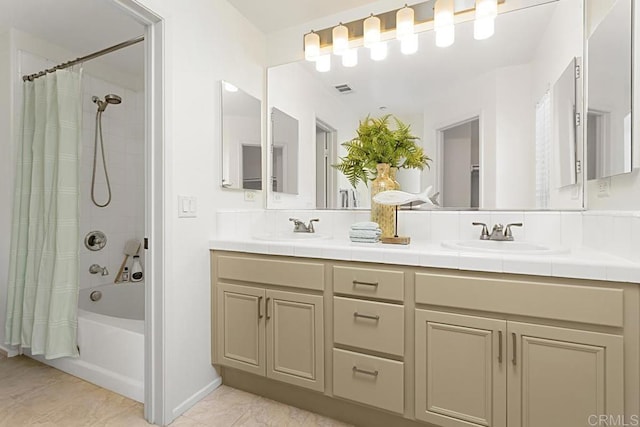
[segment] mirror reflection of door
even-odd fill
[[[480,171],[479,156],[479,119],[475,118],[468,121],[441,130],[442,154],[442,200],[443,207],[452,208],[479,208]]]
[[[336,130],[324,122],[317,120],[316,127],[316,208],[335,208],[336,204],[335,195],[333,190],[334,182],[335,169],[331,166],[334,162],[334,143],[336,136]]]
[[[284,167],[285,161],[285,150],[283,146],[272,146],[272,165],[273,169],[272,182],[272,191],[277,192],[285,192],[284,186],[286,181],[284,176],[286,172]]]
[[[293,194],[298,194],[298,156],[299,134],[299,124],[298,120],[276,108],[272,108],[271,116],[272,132],[272,191]]]
[[[242,170],[242,188],[245,189],[262,190],[262,185],[261,157],[262,155],[261,146],[258,144],[248,144],[242,143],[242,165],[241,163]]]

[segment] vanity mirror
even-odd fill
[[[588,86],[587,109],[587,179],[597,179],[619,174],[632,172],[631,106],[632,16],[632,0],[586,0],[587,46],[587,76]]]
[[[222,155],[222,188],[243,189],[262,190],[262,160],[261,137],[261,101],[245,92],[229,82],[221,81],[221,101]]]
[[[343,67],[339,56],[331,55],[330,72],[318,72],[314,62],[302,61],[273,67],[268,70],[268,104],[282,108],[299,119],[299,190],[296,196],[281,195],[268,191],[268,208],[316,208],[321,200],[327,208],[356,207],[369,208],[368,187],[360,186],[353,192],[345,177],[326,164],[336,163],[344,151],[340,144],[353,138],[359,122],[367,116],[393,114],[410,125],[412,133],[418,135],[427,155],[433,159],[429,169],[420,172],[399,170],[398,177],[403,190],[417,193],[431,185],[446,208],[513,209],[582,209],[581,173],[576,176],[576,160],[582,157],[582,131],[574,129],[562,132],[554,125],[561,119],[571,118],[582,109],[581,90],[573,90],[574,98],[561,103],[554,102],[554,87],[569,64],[583,57],[583,0],[528,1],[525,9],[521,1],[500,3],[493,37],[475,41],[473,17],[456,16],[454,44],[446,48],[436,47],[434,31],[428,30],[418,34],[419,50],[411,55],[401,54],[398,40],[389,40],[386,60],[373,61],[368,48],[359,47],[356,67]],[[583,87],[582,79],[568,83],[574,89]]]

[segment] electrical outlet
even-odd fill
[[[254,202],[257,198],[256,192],[254,191],[244,191],[244,201],[249,202]]]
[[[610,197],[611,189],[611,178],[606,178],[598,180],[598,189],[597,196],[600,198],[605,198]]]

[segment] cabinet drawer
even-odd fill
[[[570,321],[619,327],[623,327],[623,289],[518,280],[501,279],[493,276],[483,277],[469,277],[458,275],[415,273],[416,303],[478,310]]]
[[[334,395],[397,413],[404,413],[404,404],[403,363],[387,359],[357,353],[338,349],[333,349],[333,389]]]
[[[334,266],[333,268],[334,292],[344,294],[372,297],[402,302],[404,299],[404,273],[400,271]]]
[[[334,342],[340,344],[362,348],[400,356],[404,355],[404,306],[339,297],[334,297]]]
[[[217,271],[218,279],[226,279],[282,286],[319,290],[324,290],[324,265],[319,263],[283,260],[266,259],[249,257],[223,256],[218,256]]]

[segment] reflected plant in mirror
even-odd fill
[[[261,101],[230,83],[225,81],[221,81],[221,117],[222,139],[222,187],[233,189],[262,190],[262,179],[261,108]]]
[[[404,191],[418,193],[430,186],[439,193],[444,209],[582,209],[581,175],[575,162],[583,157],[582,128],[571,119],[582,109],[582,90],[562,91],[563,102],[555,102],[553,89],[569,65],[584,55],[583,0],[541,1],[523,9],[521,2],[500,2],[495,20],[495,34],[481,41],[474,38],[474,14],[456,15],[454,44],[438,48],[434,31],[427,29],[416,33],[419,49],[411,55],[402,54],[400,41],[381,34],[388,47],[387,59],[375,61],[367,48],[359,47],[357,66],[347,67],[334,60],[329,72],[316,72],[314,61],[301,61],[268,68],[268,95],[270,106],[282,106],[300,121],[299,158],[307,165],[315,165],[315,173],[305,172],[299,179],[298,196],[278,201],[272,196],[267,197],[269,208],[340,208],[343,197],[342,191],[353,189],[345,175],[326,169],[326,165],[337,164],[348,152],[341,143],[357,136],[354,124],[364,117],[391,114],[410,126],[421,147],[433,160],[425,170],[401,170],[397,177]],[[359,197],[358,207],[368,208],[370,189],[360,183],[355,192]],[[570,87],[583,88],[584,80],[575,78],[567,83]],[[317,129],[330,129],[317,139]],[[567,128],[554,127],[561,119]]]

